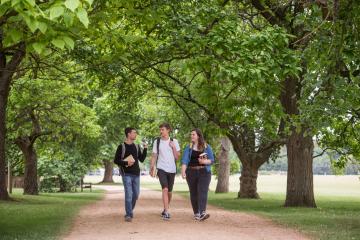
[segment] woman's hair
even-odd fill
[[[198,146],[197,146],[199,151],[204,151],[205,149],[205,142],[203,134],[200,129],[196,128],[195,128],[191,130],[191,132],[195,131],[198,136],[199,137],[198,142]]]

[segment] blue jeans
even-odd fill
[[[122,177],[124,187],[125,195],[125,206],[126,216],[133,217],[133,210],[135,207],[140,191],[140,177],[135,175],[128,174],[124,174],[126,175]]]

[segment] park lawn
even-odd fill
[[[221,207],[225,209],[253,213],[268,217],[274,221],[283,225],[297,229],[304,233],[317,239],[360,239],[360,197],[351,196],[347,197],[327,196],[317,196],[316,200],[318,208],[314,209],[308,208],[286,208],[282,207],[285,197],[283,194],[266,193],[261,194],[261,200],[254,200],[236,199],[236,193],[216,194],[210,191],[209,198],[209,203],[213,205]],[[188,195],[185,191],[181,193]]]
[[[82,206],[99,200],[103,195],[103,191],[97,190],[92,192],[72,193],[43,193],[37,196],[22,195],[22,191],[19,189],[15,189],[14,194],[11,195],[13,201],[6,202],[0,201],[0,240],[29,239],[35,239],[39,240],[44,239],[56,239],[70,229],[74,217],[78,212]]]
[[[233,211],[238,211],[252,213],[272,219],[273,221],[282,225],[300,230],[303,233],[315,239],[360,239],[360,196],[342,196],[320,195],[316,196],[316,202],[318,207],[316,209],[306,208],[286,208],[282,207],[285,198],[285,194],[271,193],[260,193],[261,199],[257,200],[253,200],[237,199],[237,193],[233,192],[222,194],[216,194],[211,190],[208,200],[209,204]],[[186,184],[175,184],[174,191],[188,198],[189,196],[188,189]],[[142,184],[143,187],[160,190],[159,184]],[[262,228],[259,225],[259,230]]]

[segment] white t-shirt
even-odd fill
[[[170,145],[170,137],[168,140],[164,140],[160,139],[159,151],[157,163],[157,168],[169,173],[176,173],[176,170],[175,159],[173,151]],[[180,151],[180,147],[178,141],[175,139],[173,139],[173,142],[177,151]],[[157,153],[157,140],[155,140],[153,144],[153,153]]]

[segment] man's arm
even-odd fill
[[[142,152],[140,148],[139,149],[139,154],[138,152],[139,157],[139,161],[142,162],[144,162],[145,158],[146,160],[147,152],[147,143],[146,145],[145,143],[144,148]]]
[[[180,152],[181,151],[177,150],[177,147],[175,143],[173,142],[175,141],[171,141],[170,144],[170,145],[172,149],[175,160],[178,160],[180,156]]]

